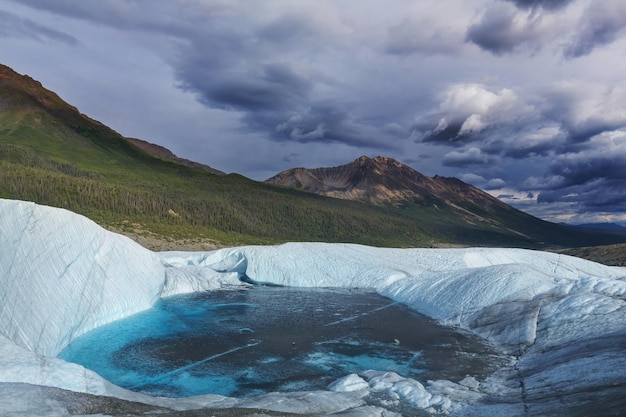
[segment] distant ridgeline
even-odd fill
[[[169,239],[194,238],[210,240],[222,245],[311,241],[348,242],[391,247],[426,246],[446,244],[540,247],[546,245],[575,246],[626,241],[626,236],[596,231],[585,231],[545,222],[514,209],[481,191],[453,178],[428,178],[393,160],[386,158],[361,158],[344,168],[341,177],[349,196],[326,186],[328,182],[319,171],[313,173],[321,178],[317,189],[302,187],[302,183],[274,181],[270,184],[253,181],[236,174],[227,175],[208,166],[177,157],[165,148],[137,139],[125,138],[110,128],[84,115],[33,79],[0,65],[0,197],[27,200],[68,209],[86,215],[106,227]],[[366,182],[377,186],[376,190],[359,187]],[[425,188],[416,191],[415,187],[420,181]]]

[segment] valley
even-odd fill
[[[151,0],[78,1],[0,0],[0,417],[196,417],[547,417],[626,417],[626,82],[626,2],[618,0],[333,1]]]
[[[626,242],[626,234],[582,229],[545,222],[511,207],[480,190],[454,178],[427,177],[392,159],[363,157],[342,167],[297,172],[312,178],[318,176],[318,183],[297,180],[257,182],[236,174],[226,174],[208,166],[179,158],[166,149],[143,140],[126,138],[108,127],[88,117],[28,76],[18,74],[6,66],[0,66],[0,197],[25,200],[67,209],[87,216],[106,228],[128,235],[152,249],[202,249],[245,244],[273,244],[291,241],[320,241],[353,243],[391,247],[472,246],[501,246],[533,248],[592,246]],[[291,172],[277,175],[286,178]]]
[[[68,412],[96,410],[110,412],[114,406],[137,415],[157,409],[191,416],[198,409],[218,408],[216,415],[247,415],[255,409],[272,409],[266,414],[294,412],[328,414],[342,410],[433,410],[518,411],[528,408],[540,414],[563,407],[549,398],[554,385],[570,379],[546,351],[569,348],[553,330],[570,325],[566,316],[539,316],[535,296],[557,309],[554,293],[563,293],[566,300],[585,298],[595,310],[607,300],[619,304],[620,270],[548,252],[498,249],[494,246],[551,250],[622,266],[626,234],[558,225],[530,216],[455,178],[427,177],[391,158],[363,156],[344,166],[283,172],[266,184],[179,158],[163,147],[123,136],[84,115],[38,83],[5,67],[0,68],[0,198],[5,210],[1,218],[7,244],[2,254],[13,266],[2,275],[7,300],[39,299],[39,293],[66,301],[55,305],[80,307],[75,311],[35,302],[33,310],[7,309],[0,346],[10,353],[0,368],[0,395],[12,410],[22,409],[11,398],[29,391],[21,383],[38,384],[38,399]],[[413,379],[368,370],[342,377],[311,397],[312,404],[302,404],[301,393],[272,392],[251,398],[231,398],[209,395],[193,400],[167,400],[126,391],[78,366],[53,357],[78,335],[109,322],[147,309],[159,299],[177,294],[240,286],[242,277],[285,286],[312,287],[370,288],[421,313],[487,339],[503,355],[513,355],[515,367],[502,366],[488,377],[417,382]],[[561,393],[586,414],[592,406],[586,397],[610,377],[617,387],[601,394],[607,410],[621,407],[623,377],[612,375],[610,370],[620,366],[622,333],[611,333],[620,317],[576,314],[577,320],[596,330],[575,350],[604,366],[599,377],[585,384],[583,399],[576,390],[566,389]],[[617,298],[566,284],[583,276],[609,283]],[[24,372],[14,372],[13,361],[38,364]],[[98,294],[98,309],[91,311],[92,300],[80,290],[88,285],[90,294]],[[598,353],[592,349],[609,333],[609,344]],[[46,406],[36,401],[26,407],[27,413]],[[355,383],[368,397],[360,397],[350,392]],[[578,366],[578,354],[566,357],[569,365]],[[116,314],[96,313],[119,305]],[[111,231],[128,236],[130,240],[97,227],[91,220]],[[519,392],[520,381],[526,381],[526,392]],[[26,259],[35,250],[45,255]],[[571,334],[583,334],[577,323]],[[89,220],[53,206],[85,215]],[[34,282],[23,287],[23,276]],[[487,305],[479,303],[489,293]],[[523,302],[512,301],[524,293]],[[28,200],[41,205],[12,200]]]

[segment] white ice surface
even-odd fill
[[[36,205],[32,203],[0,200],[0,305],[0,333],[19,345],[44,355],[55,355],[74,338],[96,327],[148,308],[159,298],[164,282],[164,268],[155,254],[141,247],[129,239],[106,231],[87,219],[65,210]]]
[[[536,400],[539,411],[550,408],[546,395],[554,389],[565,395],[608,385],[614,387],[626,386],[624,345],[626,330],[626,269],[611,267],[563,255],[516,249],[477,248],[465,249],[387,249],[344,244],[292,243],[278,246],[229,248],[210,252],[150,252],[124,237],[103,230],[92,222],[67,211],[18,201],[0,200],[0,382],[33,384],[128,399],[180,409],[208,406],[223,407],[237,406],[322,414],[342,411],[346,415],[382,415],[379,407],[366,406],[363,400],[368,394],[383,392],[389,404],[399,402],[435,413],[450,413],[460,415],[521,415],[536,407],[523,401]],[[512,355],[511,363],[482,382],[470,376],[460,381],[416,381],[389,374],[371,372],[338,380],[328,391],[284,394],[275,393],[253,399],[239,400],[209,395],[190,399],[166,400],[139,395],[114,386],[87,369],[52,358],[75,337],[98,326],[148,308],[161,296],[239,285],[242,276],[256,281],[303,287],[368,287],[448,324],[459,326],[477,333]]]

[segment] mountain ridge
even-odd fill
[[[183,158],[179,157],[165,147],[140,139],[127,137],[126,140],[152,155],[158,158],[176,163],[194,169],[215,175],[223,176],[227,174],[210,166]]]
[[[167,161],[172,162],[215,175],[226,175],[225,173],[209,166],[186,159],[177,156],[165,147],[139,139],[125,137],[102,123],[83,114],[75,107],[66,102],[54,92],[46,89],[40,82],[26,75],[20,75],[7,66],[0,64],[0,112],[9,110],[13,108],[22,108],[20,117],[24,117],[29,113],[28,108],[32,112],[38,109],[48,114],[74,131],[84,136],[97,134],[105,136],[109,139],[116,139],[130,144],[152,156]]]
[[[574,226],[582,228],[600,230],[626,231],[626,227],[616,223],[610,222],[599,222],[595,223],[583,223],[571,224]]]
[[[443,202],[457,200],[460,196],[484,208],[495,207],[513,209],[500,200],[481,190],[456,178],[439,176],[429,177],[408,166],[403,164],[392,158],[381,156],[372,157],[362,156],[351,162],[342,166],[309,169],[305,168],[288,169],[266,180],[269,183],[290,186],[331,197],[363,201],[379,205],[418,200]]]
[[[105,125],[83,114],[75,107],[66,102],[54,92],[43,87],[41,83],[27,75],[19,74],[6,65],[0,64],[0,110],[5,111],[15,108],[28,108],[29,102],[57,119],[63,121],[70,128],[78,132],[82,130],[91,131],[97,130],[111,136],[123,137],[118,133]]]
[[[343,170],[317,179],[318,189],[332,185],[336,197],[341,192],[351,193],[362,200],[330,198],[295,188],[254,181],[237,174],[225,174],[204,165],[179,158],[166,148],[142,140],[126,138],[107,126],[90,118],[30,77],[18,74],[6,66],[0,66],[0,198],[23,200],[64,208],[87,216],[109,229],[131,235],[155,236],[164,241],[201,240],[221,245],[270,244],[292,241],[316,241],[358,243],[374,246],[415,247],[451,245],[541,247],[548,245],[569,246],[624,242],[625,237],[555,225],[510,208],[497,200],[458,180],[441,177],[428,178],[390,158],[359,158]],[[436,188],[447,190],[442,194],[433,193]]]
[[[265,181],[269,183],[296,188],[331,197],[359,201],[380,206],[390,205],[399,208],[413,207],[422,210],[439,210],[450,209],[468,222],[481,222],[507,228],[512,232],[521,235],[527,235],[522,228],[512,228],[506,225],[507,221],[497,220],[498,216],[517,216],[544,222],[510,206],[493,196],[456,178],[439,176],[429,177],[408,166],[388,157],[378,156],[372,158],[362,156],[351,162],[340,166],[308,169],[304,168],[287,169]]]
[[[155,242],[152,247],[171,242],[198,242],[204,247],[281,243],[289,241],[315,241],[348,242],[379,246],[425,246],[433,239],[410,220],[394,213],[348,201],[343,202],[295,190],[288,190],[248,179],[238,174],[219,175],[193,162],[187,163],[163,147],[143,141],[134,142],[102,124],[86,116],[29,76],[19,74],[8,67],[0,66],[0,198],[31,201],[43,205],[65,208],[88,217],[110,230],[125,234],[135,239]]]

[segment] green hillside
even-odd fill
[[[430,239],[410,219],[361,204],[335,200],[293,190],[269,186],[237,175],[217,176],[157,158],[140,149],[109,128],[83,115],[32,79],[19,75],[5,67],[0,69],[0,197],[33,201],[38,203],[66,208],[85,215],[105,226],[119,229],[140,227],[144,231],[171,238],[192,237],[214,240],[222,244],[251,243],[269,243],[297,240],[357,242],[375,245],[425,245]]]
[[[351,242],[380,246],[429,246],[435,244],[494,244],[532,247],[542,243],[572,246],[580,236],[562,228],[560,234],[538,230],[523,236],[507,230],[502,224],[473,224],[458,217],[455,211],[389,207],[378,207],[358,202],[334,199],[288,188],[256,182],[238,175],[215,175],[159,157],[138,147],[111,129],[89,118],[29,77],[17,74],[7,67],[0,66],[0,198],[27,200],[68,209],[86,215],[105,227],[125,231],[138,231],[168,239],[202,239],[224,245],[297,241]]]

